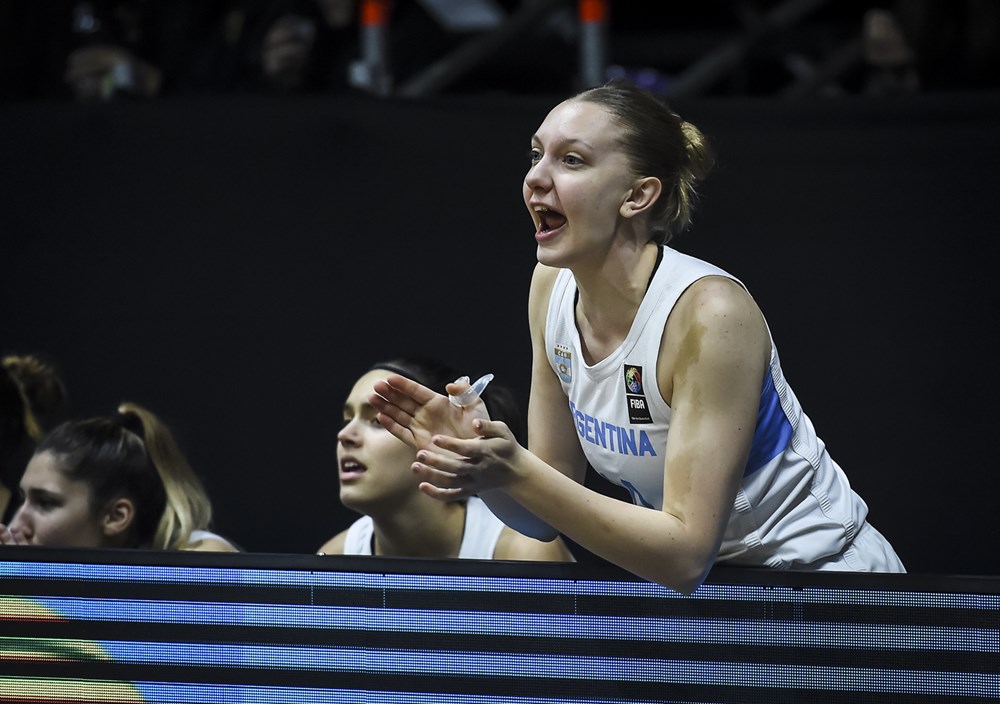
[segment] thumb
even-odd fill
[[[461,376],[453,382],[446,384],[446,392],[451,395],[459,395],[471,387],[470,381],[470,377],[466,376]]]
[[[506,438],[510,433],[508,426],[503,421],[494,421],[486,419],[476,419],[473,423],[473,428],[478,436],[484,439],[497,438]]]

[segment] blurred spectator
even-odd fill
[[[348,76],[351,64],[362,57],[356,0],[0,0],[0,100],[66,99],[105,100],[181,94],[262,91],[293,92],[333,92],[352,89]],[[653,90],[664,91],[666,82],[725,42],[742,35],[755,46],[712,94],[768,94],[786,81],[788,57],[818,60],[845,44],[839,32],[846,23],[852,42],[863,27],[864,61],[853,59],[849,89],[879,94],[923,90],[1000,88],[1000,3],[995,0],[862,0],[824,5],[798,23],[766,36],[760,31],[760,19],[780,4],[770,0],[738,0],[675,9],[667,26],[650,23],[639,0],[615,0],[609,26],[608,61]],[[528,0],[402,0],[392,3],[388,37],[389,72],[396,88],[424,77],[434,64],[502,25],[526,6]],[[536,22],[464,71],[461,67],[449,78],[448,93],[502,90],[516,93],[567,92],[579,71],[575,3],[566,0],[544,21]],[[468,25],[457,21],[470,13],[478,5],[493,24]]]
[[[96,2],[77,2],[73,8],[71,22],[74,45],[67,58],[64,78],[78,101],[110,100],[117,92],[145,97],[159,95],[162,72],[135,53],[142,50],[140,43],[144,37],[138,7],[128,3],[115,4],[113,16],[101,16]]]
[[[906,38],[895,14],[887,9],[877,8],[865,13],[863,20],[863,40],[865,60],[869,68],[868,80],[865,88],[868,93],[881,95],[916,92],[920,86],[920,78],[915,66],[915,53]]]
[[[335,90],[346,88],[349,62],[357,58],[358,37],[354,0],[173,0],[159,3],[146,0],[0,0],[0,98],[11,100],[72,97],[81,101],[106,101],[122,97],[138,98],[165,95],[271,90]]]
[[[68,18],[73,38],[66,59],[65,80],[78,100],[110,100],[118,96],[152,97],[165,93],[212,92],[233,89],[240,85],[252,64],[248,45],[252,43],[254,7],[269,7],[271,3],[233,2],[222,0],[177,0],[167,3],[156,3],[139,0],[81,0],[73,4]]]
[[[35,355],[21,355],[11,354],[3,357],[0,367],[0,524],[7,521],[16,503],[12,500],[17,491],[18,483],[27,463],[43,434],[63,420],[68,415],[69,401],[65,387],[54,367]]]
[[[261,50],[261,78],[267,86],[283,90],[329,90],[346,88],[349,63],[357,57],[358,47],[354,0],[313,0],[292,8],[270,23],[263,40]]]
[[[865,14],[864,25],[865,58],[872,69],[869,91],[878,93],[897,92],[990,89],[1000,88],[1000,4],[994,0],[898,0],[892,4],[871,9]]]

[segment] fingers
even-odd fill
[[[418,485],[421,492],[435,499],[448,502],[464,499],[474,495],[476,491],[472,483],[472,477],[465,475],[459,475],[441,470],[416,461],[412,466],[412,471],[424,480]]]
[[[446,385],[445,390],[447,394],[456,395],[460,395],[470,388],[468,377],[463,377],[455,381],[447,384]]]
[[[443,489],[427,482],[423,482],[419,486],[420,491],[431,497],[439,500],[448,502],[455,501],[471,497],[475,494],[468,489],[460,488]]]
[[[470,458],[456,454],[450,454],[446,456],[440,453],[430,452],[422,449],[417,455],[417,461],[413,465],[414,471],[419,474],[427,481],[432,481],[438,485],[442,485],[441,481],[434,481],[431,476],[432,471],[447,475],[443,478],[450,484],[457,477],[468,475]]]
[[[401,393],[385,381],[380,380],[376,382],[373,388],[373,392],[369,397],[369,402],[378,412],[391,414],[400,422],[408,424],[406,417],[412,418],[421,406],[407,396]]]
[[[448,451],[464,457],[475,458],[481,455],[485,449],[481,444],[482,440],[499,439],[513,439],[506,423],[499,421],[491,421],[483,419],[476,419],[472,424],[474,430],[477,434],[477,438],[467,439],[461,439],[443,435],[435,435],[433,439],[434,445]]]
[[[389,413],[379,412],[376,417],[380,425],[387,430],[398,439],[416,449],[416,441],[412,433],[405,424],[397,422]]]
[[[418,463],[433,469],[437,469],[458,475],[466,475],[489,454],[499,457],[509,456],[509,449],[505,449],[504,445],[517,443],[504,422],[478,419],[473,422],[473,426],[479,437],[468,439],[462,439],[446,435],[434,435],[430,440],[434,445],[419,448]],[[487,445],[483,442],[489,440],[500,440],[499,445],[492,444]],[[380,417],[380,421],[386,429],[391,429]],[[434,452],[435,448],[442,452]]]
[[[479,437],[484,439],[497,438],[512,438],[512,435],[507,424],[501,421],[495,421],[484,419],[479,419],[473,422],[473,428]]]
[[[479,454],[477,444],[481,441],[477,438],[470,440],[466,440],[444,435],[435,435],[432,440],[434,446],[446,451],[452,455],[464,460],[468,461]],[[437,453],[432,457],[428,457],[427,462],[437,466],[437,462],[444,457],[441,453]]]
[[[383,415],[398,425],[409,428],[413,419],[413,415],[388,401],[378,394],[374,394],[369,397],[369,402],[378,413],[381,421]],[[383,427],[386,427],[384,422]]]
[[[26,544],[20,532],[15,533],[8,527],[0,523],[0,545],[13,545]]]
[[[387,400],[405,410],[412,415],[418,408],[442,395],[420,384],[401,375],[392,374],[385,380],[376,382],[375,387],[376,392],[381,395]]]
[[[425,462],[414,462],[411,466],[412,471],[420,477],[424,482],[432,484],[439,488],[463,488],[469,484],[469,477],[452,472],[437,466],[439,454],[420,452],[429,461]]]
[[[399,375],[391,375],[385,380],[377,381],[374,385],[374,393],[369,396],[369,402],[378,412],[388,414],[398,423],[407,427],[411,427],[413,417],[427,405],[436,400],[444,400],[444,397],[419,384]]]
[[[482,476],[474,472],[475,466],[463,458],[451,459],[439,454],[422,452],[421,455],[427,462],[414,462],[411,470],[423,480],[419,485],[420,491],[433,498],[445,501],[452,501],[476,495],[484,489],[481,485]],[[456,471],[447,471],[449,468]]]

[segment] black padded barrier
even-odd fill
[[[1000,696],[1000,580],[938,576],[782,573],[720,568],[689,598],[613,570],[569,564],[525,564],[455,560],[441,561],[278,555],[223,555],[9,548],[0,555],[0,702],[158,702],[210,704],[216,702],[447,702],[451,704],[591,704],[597,702],[803,702],[816,703],[987,702]]]

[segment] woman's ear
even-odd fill
[[[646,177],[637,180],[623,202],[619,211],[622,217],[629,218],[648,211],[656,202],[662,193],[662,183],[658,177]]]
[[[103,535],[113,541],[125,535],[130,527],[135,517],[135,506],[131,499],[120,497],[110,502],[102,518],[101,526]]]

